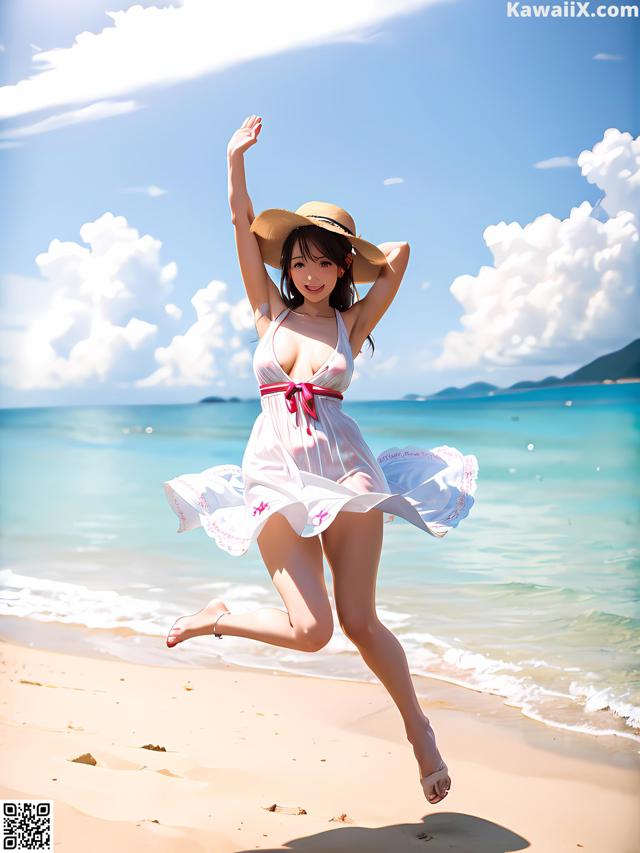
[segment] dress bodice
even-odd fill
[[[360,448],[364,443],[357,424],[342,408],[342,397],[314,394],[315,417],[310,417],[304,400],[305,392],[301,385],[307,385],[306,395],[310,394],[310,388],[318,386],[342,393],[348,388],[354,369],[354,360],[346,327],[339,310],[335,311],[338,334],[336,347],[325,361],[305,383],[294,382],[279,364],[274,351],[273,335],[290,309],[286,308],[274,319],[261,339],[254,354],[253,364],[256,377],[260,386],[276,384],[281,389],[260,393],[262,411],[258,418],[250,441],[270,447],[275,443],[291,457],[299,468],[339,479],[344,476],[365,457],[370,465],[369,452]],[[288,389],[295,398],[296,406],[292,405],[283,391]]]
[[[344,393],[349,386],[354,371],[354,360],[346,327],[340,311],[335,309],[338,335],[336,347],[324,363],[313,375],[305,381],[334,389]],[[254,354],[253,363],[254,374],[260,385],[278,382],[293,381],[278,362],[274,352],[273,337],[278,326],[291,310],[286,307],[271,323],[260,340]]]

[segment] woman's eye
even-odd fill
[[[297,262],[293,263],[293,268],[296,269],[299,267],[303,266],[302,262]],[[323,266],[324,265],[331,265],[331,262],[327,261],[322,261]]]

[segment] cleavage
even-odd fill
[[[332,356],[335,354],[339,347],[340,335],[339,324],[337,330],[337,338],[335,344],[329,343],[313,338],[306,337],[303,332],[296,329],[290,329],[285,326],[284,328],[290,332],[292,337],[299,337],[301,340],[298,351],[294,356],[294,362],[289,369],[286,369],[280,356],[276,353],[275,342],[276,332],[284,326],[284,321],[289,315],[288,313],[282,321],[277,325],[272,336],[271,344],[273,357],[278,365],[291,381],[297,382],[310,381],[323,368],[327,366]],[[325,350],[323,359],[315,370],[311,372],[309,378],[305,379],[293,379],[290,374],[297,366],[297,361],[304,350],[308,347],[311,356],[314,344],[323,344],[329,349]],[[336,313],[334,320],[334,326],[340,323]]]

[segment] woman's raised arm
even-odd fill
[[[232,221],[234,226],[237,251],[242,277],[246,292],[254,313],[254,321],[259,334],[263,333],[260,324],[266,329],[270,321],[281,309],[281,299],[278,289],[266,271],[255,234],[249,230],[255,216],[250,198],[247,190],[244,163],[244,152],[255,144],[262,126],[260,117],[253,115],[247,118],[239,129],[235,131],[230,140],[227,149],[229,202]]]
[[[381,267],[377,277],[366,295],[355,303],[350,310],[356,309],[355,320],[352,327],[351,340],[361,346],[390,306],[397,293],[407,267],[410,255],[410,247],[407,241],[382,243],[377,246],[385,255],[387,260],[385,265]]]

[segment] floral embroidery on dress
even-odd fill
[[[317,526],[321,524],[329,515],[329,511],[323,509],[318,512],[312,516],[312,520],[318,517],[319,521],[313,523]]]
[[[260,515],[263,511],[269,507],[269,503],[262,501],[258,505],[253,507],[252,516]]]

